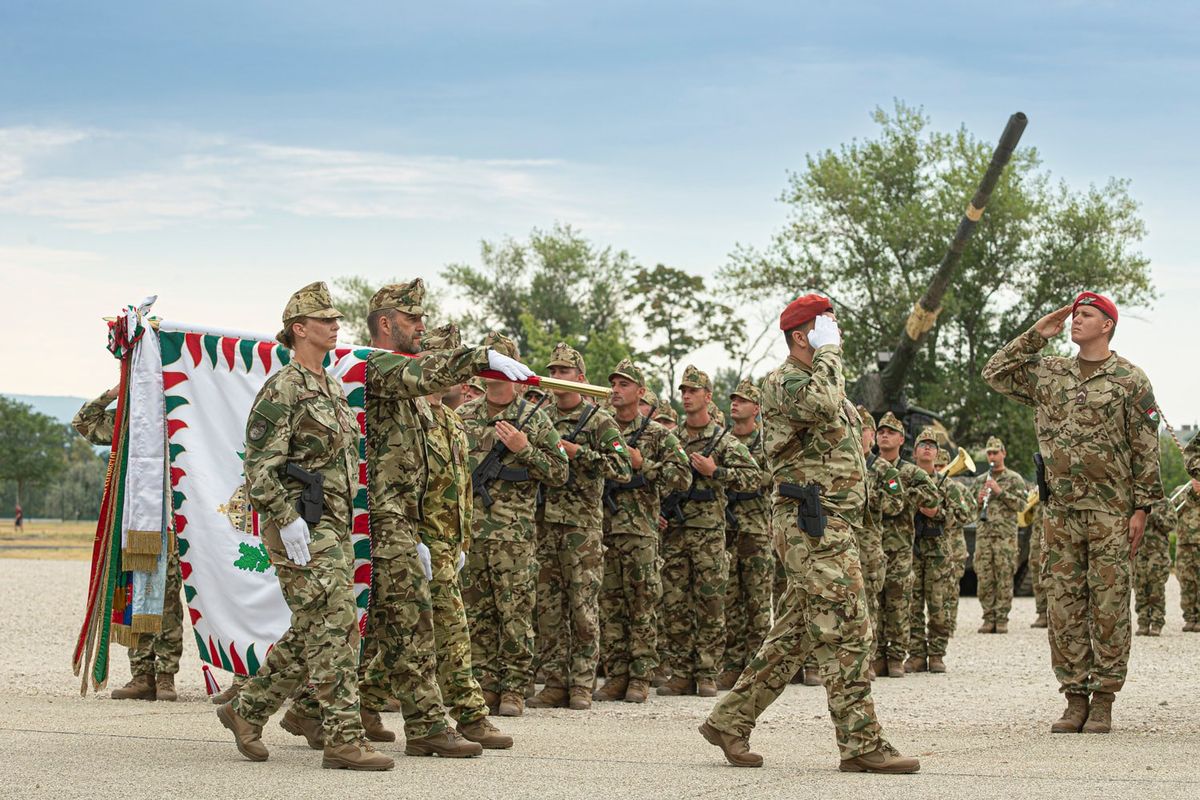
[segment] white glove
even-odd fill
[[[841,346],[841,335],[836,321],[828,316],[820,315],[815,318],[814,328],[808,334],[808,341],[814,350],[825,345]]]
[[[460,551],[457,561],[456,566],[456,573],[460,573],[465,566],[466,558],[466,552]]]
[[[289,560],[300,566],[305,566],[310,560],[308,545],[311,539],[308,525],[302,517],[298,517],[293,521],[280,529],[280,536]]]
[[[432,571],[431,554],[429,548],[422,542],[417,542],[417,556],[422,568],[423,573],[427,581],[432,580]]]
[[[532,377],[535,373],[523,364],[494,350],[487,350],[489,368],[502,373],[511,381],[521,381]]]

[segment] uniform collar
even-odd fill
[[[1078,356],[1070,360],[1070,371],[1074,378],[1079,382],[1091,381],[1100,376],[1108,374],[1112,372],[1117,360],[1117,351],[1111,350],[1108,358],[1100,364],[1090,377],[1084,378],[1080,369]]]

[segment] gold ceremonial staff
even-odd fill
[[[563,380],[535,375],[523,381],[510,381],[549,390],[573,392],[592,397],[606,399],[611,395],[611,388],[596,385]],[[478,373],[479,377],[508,381],[510,380],[501,373],[493,370],[483,370]],[[155,329],[159,329],[160,319],[152,316],[149,320],[151,326]],[[104,322],[111,323],[115,321],[116,317],[103,317]],[[354,346],[349,349],[379,349],[366,346]],[[416,355],[404,353],[395,354],[412,358]],[[193,332],[204,334],[204,330]],[[271,339],[260,339],[265,342]]]

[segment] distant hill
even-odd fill
[[[4,397],[32,406],[34,410],[52,417],[65,424],[69,424],[80,407],[87,402],[88,398],[65,396],[43,396],[2,393]]]

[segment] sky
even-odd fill
[[[0,392],[92,396],[116,381],[100,318],[151,293],[160,295],[155,311],[170,319],[270,333],[290,292],[309,281],[353,274],[379,278],[423,276],[435,286],[444,264],[478,263],[479,243],[568,222],[595,242],[628,251],[642,264],[666,263],[706,275],[716,272],[737,244],[765,245],[787,215],[777,196],[807,155],[874,132],[870,111],[901,101],[924,108],[936,130],[965,126],[986,141],[997,137],[1010,113],[1023,110],[1031,119],[1022,143],[1037,146],[1046,169],[1075,189],[1126,177],[1150,231],[1143,244],[1160,297],[1152,308],[1124,310],[1116,349],[1148,372],[1166,416],[1178,425],[1200,421],[1200,373],[1189,368],[1200,234],[1190,209],[1200,165],[1194,138],[1200,126],[1200,6],[1185,3],[1011,2],[1002,4],[926,3],[511,2],[507,3],[125,2],[104,3],[9,0],[0,6],[0,275],[11,333],[0,341]],[[715,368],[721,356],[702,351],[697,363]]]

